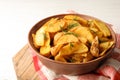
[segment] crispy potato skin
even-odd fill
[[[95,57],[99,57],[99,43],[97,35],[94,40],[92,42],[90,49],[91,54]]]

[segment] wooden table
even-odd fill
[[[40,79],[34,68],[33,60],[32,57],[28,44],[26,44],[13,58],[14,70],[15,68],[17,79],[20,80],[40,80]]]

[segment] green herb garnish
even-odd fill
[[[70,41],[70,48],[71,50],[73,46],[74,48],[74,46]]]
[[[78,17],[76,15],[73,20],[77,21],[78,19]]]
[[[73,36],[78,37],[78,34],[71,32],[66,32],[65,35],[75,35]]]
[[[73,23],[75,24],[69,24],[67,28],[67,30],[71,30],[70,29],[79,25],[78,23]]]
[[[61,31],[63,32],[67,32],[67,30],[66,29],[62,29],[64,28],[60,26]]]
[[[69,24],[67,27],[67,29],[64,29],[64,28],[60,26],[61,31],[64,32],[68,32],[70,29],[79,25],[78,23],[72,23],[74,24]]]
[[[47,35],[44,33],[43,32],[44,40],[48,39],[47,38]]]

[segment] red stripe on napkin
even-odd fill
[[[104,65],[106,66],[103,66],[97,70],[98,73],[105,76],[110,78],[112,80],[120,80],[120,73],[113,67],[109,65]]]
[[[41,62],[41,64],[38,64],[39,62],[37,55],[35,56],[33,56],[33,61],[36,72],[38,72],[40,79],[44,80],[48,80],[46,76],[45,76],[41,70],[43,66]]]
[[[116,35],[117,39],[117,42],[116,47],[120,49],[120,34],[117,33]]]
[[[48,80],[44,73],[43,73],[41,69],[42,69],[43,66],[41,62],[39,65],[39,61],[40,62],[37,56],[34,52],[34,51],[31,50],[33,49],[30,50],[32,55],[34,66],[34,67],[40,78],[40,80]]]
[[[41,80],[48,80],[46,76],[45,76],[41,70],[39,70],[38,73]]]
[[[40,70],[40,68],[38,64],[38,61],[37,56],[33,56],[33,59],[35,70],[38,71]]]

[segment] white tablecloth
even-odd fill
[[[120,23],[120,0],[18,0],[0,0],[0,80],[17,80],[13,65],[12,58],[27,42],[27,38],[28,32],[32,26],[40,20],[48,16],[50,16],[56,14],[64,13],[68,10],[73,10],[79,13],[84,14],[85,14],[96,17],[104,21],[113,25],[113,30],[114,28],[115,32],[120,33],[120,27],[119,29]]]

